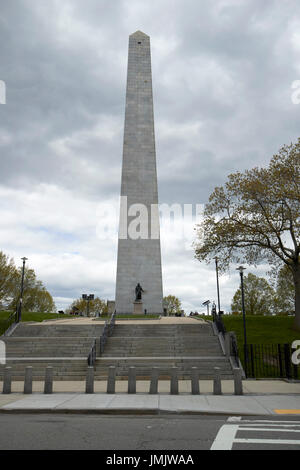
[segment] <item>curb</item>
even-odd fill
[[[44,408],[34,409],[36,408],[28,409],[21,408],[23,409],[0,409],[0,414],[80,414],[80,415],[84,414],[91,415],[89,414],[106,415],[131,415],[142,416],[146,415],[153,416],[166,415],[189,416],[193,415],[198,416],[207,416],[211,415],[218,416],[264,416],[268,417],[277,415],[273,413],[267,413],[263,414],[259,413],[233,412],[216,411],[186,410],[172,410],[150,409],[129,409],[131,408],[101,409],[97,408],[93,409],[54,409]],[[289,415],[280,415],[283,416],[291,416]]]

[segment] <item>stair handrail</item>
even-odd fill
[[[115,325],[116,313],[116,311],[114,311],[111,317],[109,325],[109,329],[108,336],[112,336]]]
[[[104,328],[101,335],[100,336],[100,343],[99,350],[100,356],[103,353],[105,344],[106,344],[107,338],[108,336],[109,324],[106,320]]]
[[[226,328],[223,321],[222,316],[223,312],[219,311],[217,314],[216,309],[216,308],[217,307],[213,306],[212,311],[213,321],[217,329],[217,331],[223,335],[224,338],[226,333]]]
[[[238,346],[237,341],[235,334],[231,334],[230,337],[231,347],[230,347],[232,355],[233,356],[236,363],[239,368],[240,365],[238,350]]]
[[[229,351],[227,352],[234,362],[238,368],[241,368],[241,363],[239,357],[238,346],[236,337],[234,332],[227,332],[222,318],[223,312],[219,311],[217,314],[215,303],[212,308],[212,312],[213,322],[217,330],[220,337],[221,334],[222,339],[219,337],[219,341],[226,344],[226,337],[229,336]],[[222,349],[223,347],[221,343]],[[226,350],[226,345],[225,348]]]
[[[94,366],[96,359],[96,339],[94,339],[92,346],[88,355],[87,362],[88,362],[88,366]]]
[[[111,316],[110,321],[106,321],[105,324],[104,328],[100,337],[100,345],[99,349],[100,355],[103,353],[105,344],[106,344],[107,340],[107,338],[113,334],[113,332],[115,324],[116,315],[116,311],[115,310]]]

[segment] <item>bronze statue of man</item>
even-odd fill
[[[136,298],[135,301],[141,301],[142,299],[142,292],[144,292],[144,291],[141,285],[138,283],[135,289]]]

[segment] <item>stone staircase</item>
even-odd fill
[[[214,375],[214,367],[220,367],[222,378],[232,378],[232,369],[228,358],[224,356],[218,339],[213,333],[210,323],[162,325],[146,324],[127,325],[116,324],[113,335],[108,338],[103,355],[97,358],[95,368],[95,380],[106,379],[109,366],[115,366],[117,370],[117,377],[127,379],[129,366],[135,366],[137,370],[137,375],[140,379],[149,377],[153,365],[161,370],[161,378],[168,378],[170,369],[174,366],[178,367],[179,379],[189,379],[191,367],[198,367],[202,379],[212,379]]]
[[[86,376],[87,362],[87,357],[95,339],[99,340],[101,334],[103,329],[103,325],[59,325],[59,323],[48,325],[43,323],[39,324],[21,323],[16,328],[10,337],[0,337],[6,344],[6,366],[12,366],[12,376],[13,380],[24,380],[25,367],[29,366],[33,366],[33,374],[34,380],[44,380],[45,374],[45,368],[50,365],[53,367],[53,372],[54,380],[84,380]],[[3,374],[4,365],[0,365],[0,381]]]
[[[210,323],[196,322],[192,324],[179,323],[175,324],[148,324],[145,320],[144,324],[116,324],[112,336],[108,338],[103,354],[99,357],[99,339],[103,330],[104,324],[61,324],[57,323],[49,325],[45,323],[38,324],[28,323],[20,323],[10,336],[1,338],[6,344],[7,365],[12,367],[12,380],[24,380],[25,366],[33,366],[33,380],[43,381],[45,376],[45,369],[50,364],[53,368],[53,380],[85,380],[87,369],[87,358],[95,339],[97,340],[97,357],[95,365],[95,380],[106,380],[109,366],[116,366],[118,379],[127,379],[129,366],[136,366],[138,379],[149,378],[153,366],[160,368],[160,379],[169,378],[171,368],[177,366],[179,373],[179,379],[190,379],[191,367],[198,367],[201,379],[212,379],[214,375],[214,367],[220,367],[222,378],[232,378],[232,370],[228,357],[224,356],[218,338],[214,334]],[[0,381],[3,375],[4,365],[0,365]]]

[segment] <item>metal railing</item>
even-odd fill
[[[231,353],[234,359],[236,364],[239,368],[240,365],[239,358],[238,346],[237,341],[235,334],[231,334],[230,337],[230,347]]]
[[[225,326],[223,322],[222,315],[221,313],[217,313],[214,309],[212,311],[213,321],[215,324],[219,333],[222,333],[223,337],[225,336],[226,330]]]
[[[103,331],[100,337],[100,345],[99,349],[100,355],[103,353],[105,344],[106,344],[107,339],[108,335],[109,325],[107,321],[106,320],[105,325]]]
[[[248,344],[247,349],[243,351],[243,356],[240,358],[247,372],[247,376],[253,378],[279,378],[294,379],[296,380],[300,378],[300,365],[293,364],[292,359],[292,355],[293,351],[290,344],[287,343],[283,344]],[[247,357],[247,363],[246,365],[245,357]]]
[[[107,338],[112,335],[114,329],[116,312],[114,312],[111,317],[109,322],[107,321],[106,321],[101,335],[99,339],[99,356],[103,353],[105,345],[107,341]],[[88,355],[87,361],[89,366],[94,366],[96,361],[97,353],[97,340],[95,339]]]
[[[239,354],[237,340],[235,335],[234,332],[227,332],[223,321],[222,314],[221,312],[217,313],[215,309],[212,310],[213,321],[219,334],[221,334],[223,338],[223,342],[224,341],[228,340],[226,338],[228,335],[229,339],[229,349],[227,352],[228,355],[232,357],[236,367],[240,367],[241,366],[239,358]]]
[[[108,336],[112,336],[115,325],[116,313],[116,312],[115,310],[111,317],[109,325],[109,332]]]
[[[112,315],[109,322],[106,321],[105,324],[103,331],[100,337],[100,345],[99,352],[100,350],[100,355],[103,353],[105,345],[109,336],[112,336],[115,325],[116,314],[116,310]]]
[[[88,366],[94,366],[96,359],[96,339],[95,339],[92,346],[87,358]]]

